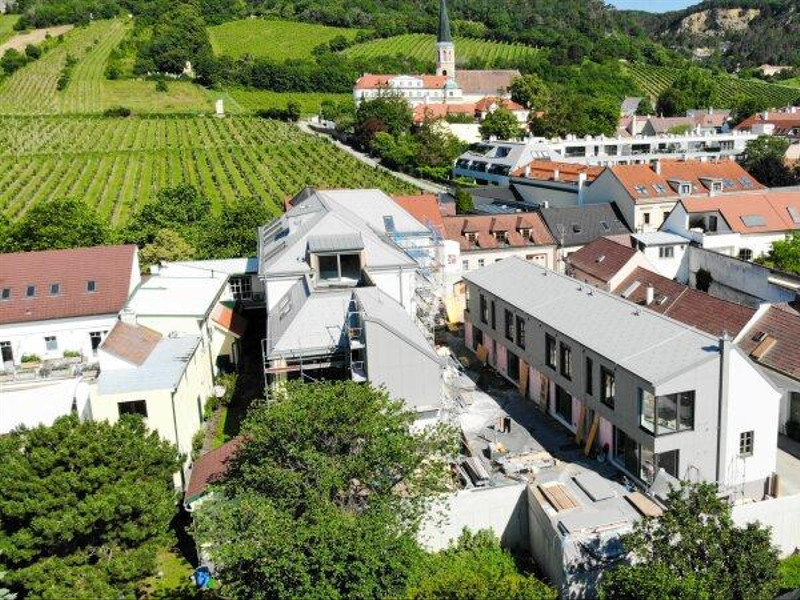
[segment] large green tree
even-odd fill
[[[758,261],[779,270],[795,273],[800,275],[800,233],[795,232],[785,240],[781,240],[774,242],[768,256]]]
[[[448,548],[440,552],[426,555],[412,574],[406,596],[410,600],[481,600],[489,598],[500,598],[504,600],[555,600],[557,592],[531,575],[521,571],[512,555],[501,547],[500,542],[491,531],[485,530],[473,534],[465,530],[457,541]]]
[[[544,110],[548,108],[552,101],[552,93],[548,84],[541,78],[534,74],[528,74],[514,79],[510,87],[511,96],[513,100],[531,110],[535,111]]]
[[[789,146],[789,141],[779,137],[763,135],[747,143],[745,154],[740,161],[741,166],[760,182],[768,187],[778,187],[796,185],[800,182],[797,171],[789,168],[785,162],[785,153]]]
[[[94,210],[83,201],[71,198],[38,201],[15,223],[7,226],[5,249],[11,251],[27,251],[70,248],[100,245],[108,242],[108,231]]]
[[[690,68],[683,71],[673,82],[670,86],[659,95],[656,106],[656,112],[664,116],[682,116],[690,109],[704,108],[711,105],[714,89],[714,83],[708,72],[695,68]]]
[[[631,555],[632,563],[619,566],[605,573],[601,585],[601,597],[616,600],[765,600],[773,598],[778,587],[778,552],[772,545],[769,530],[757,524],[738,527],[732,522],[730,505],[718,497],[713,484],[685,484],[671,491],[667,500],[667,509],[660,518],[645,518],[637,523],[632,533],[623,537],[623,542]]]
[[[206,258],[229,258],[253,256],[257,254],[258,244],[257,228],[265,225],[276,216],[264,200],[253,197],[238,197],[231,202],[223,206],[218,214],[210,216],[202,225],[200,251],[202,256]]]
[[[208,549],[227,591],[233,598],[262,599],[270,598],[329,599],[396,597],[404,591],[407,575],[421,555],[415,536],[421,515],[430,498],[448,482],[447,458],[457,449],[452,431],[440,428],[413,433],[410,429],[414,416],[384,391],[350,382],[307,384],[292,382],[274,393],[270,401],[253,405],[242,429],[244,442],[228,467],[227,476],[197,516],[197,537]]]
[[[153,572],[156,553],[164,544],[168,526],[175,512],[175,495],[172,476],[181,467],[177,451],[153,432],[148,432],[141,418],[127,415],[113,425],[103,422],[80,422],[76,416],[61,417],[52,425],[17,431],[0,438],[0,478],[3,490],[0,497],[0,570],[8,570],[6,578],[12,589],[32,598],[58,599],[134,598],[138,583]]]
[[[385,132],[395,137],[410,130],[412,123],[412,111],[407,101],[401,97],[388,95],[361,102],[356,111],[354,127],[354,134],[357,142],[365,147],[369,147],[374,136],[380,132]]]
[[[479,129],[481,136],[485,139],[492,137],[502,140],[513,140],[521,138],[525,135],[525,131],[513,113],[505,107],[500,107],[488,114],[480,125]]]
[[[188,184],[181,184],[175,187],[162,189],[155,197],[144,204],[133,216],[122,232],[122,236],[125,240],[142,246],[152,243],[160,231],[167,229],[177,232],[190,243],[194,243],[197,232],[197,225],[211,214],[211,202],[199,193],[197,189]]]

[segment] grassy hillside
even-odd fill
[[[245,19],[209,27],[209,34],[215,55],[225,55],[238,58],[246,54],[278,60],[310,58],[315,47],[321,44],[326,43],[339,36],[351,40],[356,37],[358,29],[332,27],[310,23],[304,23],[258,19]]]
[[[72,196],[81,198],[97,208],[111,223],[123,223],[133,209],[154,195],[159,189],[186,181],[201,189],[217,206],[237,196],[254,196],[264,199],[278,214],[283,199],[307,185],[325,187],[377,187],[390,192],[411,192],[410,187],[391,176],[366,166],[326,141],[301,133],[295,126],[253,117],[185,117],[139,118],[1,117],[0,122],[0,210],[12,217],[19,216],[31,203],[44,198]]]
[[[232,88],[224,90],[222,97],[225,101],[226,110],[241,113],[252,113],[258,110],[274,108],[284,108],[290,102],[295,102],[300,105],[301,113],[305,115],[318,114],[322,101],[329,100],[339,102],[353,98],[351,94],[301,93],[282,93],[263,90]]]
[[[16,33],[13,28],[18,19],[18,15],[10,15],[0,14],[0,45]]]
[[[422,34],[405,34],[387,38],[374,40],[353,46],[344,51],[345,55],[352,57],[361,57],[366,58],[389,55],[399,55],[411,57],[416,59],[433,61],[436,54],[436,39],[434,35]],[[459,62],[467,62],[471,59],[478,58],[488,61],[495,59],[512,60],[534,55],[539,51],[535,48],[519,44],[514,44],[467,38],[455,38],[456,57]]]
[[[754,80],[741,80],[731,76],[714,76],[715,90],[714,104],[719,107],[726,107],[730,105],[731,101],[739,97],[750,97],[765,101],[766,104],[777,107],[797,101],[800,92],[795,88],[789,86],[765,83]],[[626,69],[631,75],[640,89],[651,97],[655,97],[668,88],[682,71],[676,68],[657,67],[635,63],[625,64]]]

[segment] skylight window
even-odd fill
[[[652,185],[658,194],[667,192],[663,184],[657,183]]]
[[[582,229],[580,225],[577,223],[573,223],[572,225],[572,229],[573,233],[581,233]]]
[[[744,215],[740,218],[746,227],[756,227],[765,226],[766,222],[763,216],[756,214],[751,215]]]
[[[645,196],[649,195],[647,188],[643,185],[636,185],[635,188],[634,188],[639,195]]]
[[[601,220],[603,221],[600,221],[601,228],[602,228],[604,232],[606,232],[610,231],[610,227],[607,221]]]
[[[726,179],[723,179],[723,185],[725,189],[729,189],[734,187],[737,183],[733,180],[728,178],[724,178]],[[742,179],[747,179],[743,177]]]
[[[751,188],[754,187],[752,181],[749,177],[745,176],[741,176],[739,180],[743,186],[747,188]]]
[[[393,216],[387,215],[383,217],[384,228],[387,233],[393,233],[396,231]]]
[[[794,224],[800,225],[800,210],[793,206],[788,206],[787,209],[791,217]]]

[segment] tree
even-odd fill
[[[139,255],[142,268],[159,263],[163,261],[173,261],[190,260],[196,257],[196,249],[189,243],[176,231],[169,229],[161,229],[155,236],[152,242],[144,246],[141,250]]]
[[[143,205],[133,216],[121,235],[128,241],[143,246],[153,242],[158,232],[164,229],[170,229],[179,233],[192,244],[195,235],[194,226],[207,217],[211,210],[211,202],[200,194],[197,189],[188,184],[181,184],[175,187],[162,189],[156,197]]]
[[[710,106],[713,95],[714,87],[713,81],[707,72],[696,68],[689,68],[681,73],[666,90],[659,95],[656,107],[657,112],[665,116],[682,116],[690,109],[701,108]]]
[[[258,228],[268,223],[275,215],[268,205],[261,199],[253,197],[237,197],[231,202],[223,206],[219,213],[206,219],[201,228],[202,234],[201,255],[206,258],[230,258],[256,256],[258,248]]]
[[[632,533],[623,537],[623,543],[630,554],[633,563],[621,565],[605,573],[600,588],[602,598],[618,600],[705,599],[712,600],[766,600],[774,597],[778,587],[778,552],[772,545],[769,530],[756,523],[739,528],[732,522],[730,505],[718,497],[712,483],[685,484],[669,493],[666,512],[659,518],[645,518],[637,522]]]
[[[536,75],[530,74],[514,79],[510,87],[511,97],[513,101],[518,103],[533,111],[541,110],[545,110],[551,102],[551,91],[549,85]]]
[[[41,49],[37,46],[32,44],[28,44],[25,49],[25,54],[28,58],[32,60],[36,60],[40,58],[42,53]]]
[[[412,111],[405,98],[393,96],[385,96],[361,102],[356,111],[356,117],[354,127],[355,139],[364,147],[369,147],[373,137],[379,132],[386,132],[394,137],[408,131],[412,124]]]
[[[511,554],[501,548],[499,541],[491,531],[485,530],[473,534],[465,530],[456,543],[443,551],[424,557],[411,578],[406,596],[407,600],[445,600],[455,598],[463,600],[480,600],[488,598],[501,598],[505,600],[555,600],[557,592],[531,575],[521,572]]]
[[[227,592],[234,598],[275,598],[328,599],[398,597],[404,589],[407,575],[421,555],[415,536],[422,511],[448,480],[447,460],[457,448],[456,437],[450,429],[436,428],[413,433],[409,430],[414,417],[384,391],[347,381],[315,384],[288,382],[267,402],[253,405],[243,426],[244,441],[229,464],[226,477],[197,515],[197,538],[206,544]]]
[[[641,97],[641,99],[637,107],[635,114],[639,116],[647,116],[654,115],[655,111],[651,101],[648,96]]]
[[[456,210],[458,214],[467,214],[474,211],[474,200],[470,194],[462,188],[458,187],[455,192]]]
[[[154,26],[151,41],[142,51],[146,56],[150,58],[158,71],[164,73],[179,74],[183,73],[187,62],[198,63],[206,60],[208,56],[213,55],[209,36],[203,19],[196,6],[190,3],[177,3],[173,9],[164,13]]]
[[[108,231],[94,210],[82,201],[70,198],[43,200],[34,204],[26,214],[15,224],[10,225],[7,237],[7,250],[18,251],[27,251],[70,248],[101,245],[108,241]]]
[[[481,136],[485,139],[492,137],[502,140],[509,140],[518,139],[524,136],[525,132],[514,114],[505,107],[499,106],[485,117],[479,128]]]
[[[779,137],[763,135],[747,143],[744,157],[739,160],[742,167],[747,171],[758,181],[768,187],[778,187],[795,185],[800,182],[797,172],[791,169],[786,165],[784,157],[789,145],[789,141]]]
[[[133,598],[138,583],[152,573],[157,550],[163,547],[168,526],[175,510],[175,496],[172,477],[181,464],[177,451],[154,432],[148,432],[141,417],[125,416],[113,425],[106,422],[80,421],[75,415],[58,418],[52,426],[42,426],[29,430],[22,429],[0,438],[0,478],[3,482],[3,492],[0,496],[0,570],[8,570],[7,579],[13,590],[34,598]]]
[[[7,76],[9,75],[27,64],[28,58],[17,50],[12,47],[5,52],[0,60],[0,66]]]
[[[772,242],[772,247],[767,257],[758,261],[779,270],[795,273],[800,275],[800,233],[795,232],[785,240]]]

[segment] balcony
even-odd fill
[[[0,384],[22,384],[69,379],[81,376],[95,378],[99,373],[99,366],[95,363],[91,363],[84,357],[50,359],[36,362],[22,363],[18,365],[7,363],[0,368]]]

